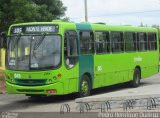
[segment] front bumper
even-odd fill
[[[59,82],[53,84],[40,86],[25,86],[17,85],[7,82],[6,81],[7,92],[10,94],[31,94],[36,95],[34,94],[39,95],[63,95],[64,93],[64,88],[63,83]],[[54,93],[48,93],[47,90],[56,90],[56,92]]]

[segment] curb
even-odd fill
[[[87,97],[75,99],[75,102],[78,103],[82,103],[97,102],[112,101],[123,101],[133,99],[143,99],[156,98],[160,98],[160,94],[147,94],[149,95],[144,95],[130,96],[126,96],[112,97],[105,97],[97,98]]]

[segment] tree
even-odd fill
[[[147,24],[143,24],[143,22],[141,22],[139,26],[142,27],[147,27]]]
[[[63,16],[65,15],[66,7],[64,7],[62,2],[59,0],[0,0],[0,32],[5,31],[7,31],[10,25],[15,23],[32,22],[49,21],[53,20],[54,19],[58,19]]]
[[[159,30],[160,28],[160,26],[158,24],[154,24],[151,26]]]
[[[66,7],[64,7],[62,1],[58,0],[32,0],[36,5],[41,6],[41,9],[39,10],[49,11],[51,13],[52,17],[50,18],[48,15],[48,19],[52,20],[54,18],[60,18],[60,17],[65,15]],[[47,15],[44,11],[43,14],[43,15]]]

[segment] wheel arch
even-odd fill
[[[91,84],[91,88],[92,90],[93,83],[93,79],[92,74],[91,74],[88,72],[84,73],[82,76],[83,78],[84,75],[88,76]],[[82,78],[81,79],[82,81]]]

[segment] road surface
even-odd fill
[[[50,97],[46,97],[41,99],[35,100],[29,99],[27,96],[23,95],[18,95],[4,94],[0,94],[0,112],[59,112],[62,104],[69,104],[70,107],[72,112],[78,111],[78,105],[75,101],[76,98],[75,95],[56,96]],[[98,95],[114,92],[118,92],[124,90],[128,90],[131,88],[126,84],[119,84],[121,85],[117,85],[94,90],[92,93],[93,96]],[[159,85],[160,87],[160,73],[149,78],[142,80],[141,83],[140,87],[141,89],[146,86],[155,85]],[[136,91],[140,90],[139,89],[138,87]],[[159,91],[160,89],[156,90]]]

